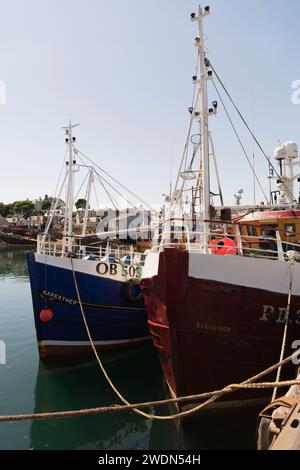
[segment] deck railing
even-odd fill
[[[288,258],[288,251],[294,251],[296,261],[300,261],[300,244],[282,240],[278,229],[275,237],[263,235],[259,236],[242,235],[239,228],[242,224],[218,221],[218,227],[223,226],[223,230],[214,230],[207,232],[201,228],[195,231],[192,219],[179,219],[172,218],[160,224],[154,235],[151,251],[159,252],[168,247],[179,247],[190,252],[199,252],[211,254],[227,254],[284,261]],[[41,254],[62,257],[71,257],[82,259],[108,260],[112,262],[120,260],[126,256],[130,256],[131,263],[143,264],[145,254],[134,251],[134,246],[123,245],[113,248],[109,242],[104,246],[82,246],[80,238],[73,237],[71,244],[65,245],[61,240],[54,242],[47,237],[39,235],[37,241],[37,252]],[[226,245],[226,239],[230,240],[230,244]]]
[[[51,241],[48,237],[43,239],[40,235],[37,240],[37,253],[48,256],[63,257],[70,257],[79,259],[83,259],[99,261],[106,261],[117,262],[121,260],[126,256],[130,256],[130,264],[140,263],[144,261],[144,256],[142,253],[134,251],[134,246],[121,245],[116,248],[111,247],[109,244],[96,247],[95,246],[83,245],[80,244],[80,239],[76,241],[75,236],[71,247],[70,245],[66,248],[61,240],[57,241]]]
[[[229,224],[227,221],[223,223],[224,227],[230,225],[233,229],[229,231],[214,231],[206,232],[203,230],[195,230],[191,229],[191,219],[182,221],[182,219],[170,219],[160,226],[153,240],[152,251],[157,252],[162,250],[167,247],[177,247],[190,252],[199,252],[211,254],[227,254],[259,258],[265,258],[282,261],[288,259],[287,253],[291,251],[295,252],[296,261],[300,261],[300,244],[282,240],[278,229],[275,237],[263,235],[259,236],[242,235],[240,232],[240,224]],[[230,240],[230,243],[226,244],[226,240]],[[219,225],[223,225],[220,220]],[[182,226],[178,224],[182,222]]]

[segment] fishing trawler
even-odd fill
[[[58,184],[58,193],[53,202],[44,232],[38,236],[36,253],[28,253],[28,264],[30,279],[36,332],[40,357],[44,359],[52,356],[65,355],[77,355],[92,350],[83,320],[80,306],[81,302],[94,344],[99,349],[112,349],[145,342],[149,337],[145,308],[139,286],[139,277],[143,260],[143,254],[135,251],[133,245],[120,245],[119,240],[114,243],[107,241],[108,232],[103,233],[97,232],[97,236],[103,242],[96,246],[92,245],[86,246],[82,243],[86,240],[89,204],[93,184],[97,179],[105,189],[107,181],[97,171],[97,167],[86,164],[85,157],[76,146],[76,139],[73,135],[73,129],[77,126],[70,123],[65,128],[67,150],[64,164],[66,169],[61,185]],[[85,194],[86,199],[82,229],[80,234],[74,232],[73,212],[75,200],[75,174],[82,170],[87,172],[85,179],[87,185]],[[66,202],[62,216],[63,224],[63,235],[62,240],[51,241],[51,230],[61,196],[66,189]],[[77,283],[80,299],[77,292],[75,283]]]
[[[146,258],[141,281],[141,286],[147,308],[150,331],[159,355],[166,380],[173,396],[187,396],[220,389],[232,383],[240,383],[277,362],[283,351],[290,352],[294,341],[300,337],[300,265],[299,260],[300,242],[300,215],[299,204],[293,193],[294,183],[300,177],[293,172],[299,164],[297,146],[293,141],[282,144],[274,151],[279,171],[268,158],[254,135],[247,126],[269,165],[271,180],[276,179],[277,188],[262,204],[245,206],[239,205],[225,206],[222,193],[212,136],[209,130],[209,119],[217,114],[218,101],[208,106],[208,83],[212,83],[226,111],[217,83],[230,99],[242,120],[246,123],[206,54],[204,44],[203,19],[210,14],[210,7],[201,8],[190,17],[198,26],[198,34],[195,40],[197,52],[197,73],[192,79],[195,88],[193,102],[189,109],[190,119],[188,134],[169,209],[156,232],[151,251]],[[259,400],[265,395],[265,391],[244,391],[229,395],[219,406],[238,406]],[[218,191],[211,190],[211,174],[214,166]],[[282,376],[295,377],[294,367],[282,370]],[[292,277],[292,304],[287,308],[288,295]],[[219,206],[214,202],[217,196],[220,201]]]

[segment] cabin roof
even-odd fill
[[[233,220],[237,219],[241,222],[262,221],[270,222],[270,221],[274,222],[286,219],[300,219],[300,210],[281,210],[277,211],[256,211],[249,214],[249,213],[242,216],[242,214],[236,214],[233,218]]]

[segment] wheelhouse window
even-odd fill
[[[247,225],[247,231],[249,236],[251,236],[256,237],[257,235],[257,230],[255,226],[251,225]]]
[[[268,224],[270,225],[265,225],[261,227],[261,235],[264,237],[269,237],[276,238],[276,232],[278,229],[278,225],[276,224]]]
[[[296,225],[292,223],[288,223],[290,224],[284,224],[284,230],[285,236],[295,236],[296,234]]]

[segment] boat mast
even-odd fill
[[[204,44],[205,40],[203,28],[203,18],[210,14],[210,8],[207,6],[203,8],[199,5],[198,14],[192,14],[191,17],[192,21],[197,21],[198,25],[198,35],[195,40],[195,44],[198,50],[199,64],[199,72],[200,76],[198,77],[199,87],[200,109],[200,122],[201,148],[201,155],[199,173],[202,177],[200,179],[202,188],[201,195],[203,216],[205,221],[209,221],[210,217],[210,178],[209,155],[209,133],[208,120],[209,114],[207,92],[207,82],[208,78]],[[205,234],[209,233],[209,222],[204,223]],[[207,235],[205,235],[204,243],[206,244]],[[197,193],[198,188],[196,188]]]
[[[73,222],[73,215],[74,193],[74,175],[77,170],[74,143],[76,140],[72,133],[72,129],[80,125],[78,124],[72,125],[71,121],[69,121],[69,126],[64,127],[66,136],[65,141],[68,145],[69,153],[69,158],[66,162],[66,172],[68,176],[68,181],[67,185],[66,198],[64,220],[63,245],[63,255],[67,247],[67,250],[70,254],[72,251],[72,244]]]
[[[198,16],[199,40],[199,54],[200,76],[200,86],[201,108],[201,123],[200,121],[202,144],[201,148],[202,164],[203,186],[203,204],[204,220],[210,220],[210,184],[209,151],[209,140],[208,117],[207,83],[207,71],[205,61],[204,40],[203,21],[203,17],[209,14],[209,7],[205,7],[204,11],[199,5]],[[205,223],[205,227],[210,224]],[[205,228],[205,232],[210,231]]]

